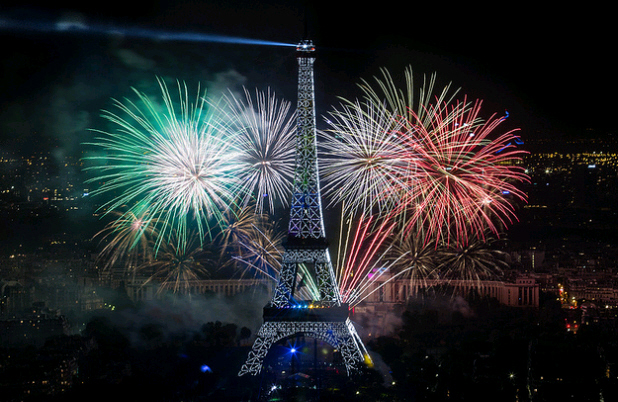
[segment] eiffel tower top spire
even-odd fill
[[[315,58],[315,47],[311,40],[304,39],[297,45],[298,73],[298,81],[296,161],[294,181],[290,212],[290,218],[288,230],[289,241],[303,240],[305,244],[308,239],[319,240],[313,245],[325,245],[326,241],[324,228],[319,181],[317,150],[316,124],[313,65]]]

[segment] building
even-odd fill
[[[540,285],[533,277],[519,277],[511,281],[433,281],[415,282],[403,279],[389,281],[388,275],[383,275],[366,288],[360,298],[361,302],[352,309],[351,316],[359,326],[358,330],[362,338],[376,337],[387,333],[399,323],[399,315],[397,311],[409,301],[429,289],[447,286],[457,294],[468,295],[473,292],[482,297],[494,298],[504,305],[525,308],[539,308]],[[220,279],[216,280],[198,280],[190,281],[184,291],[191,294],[216,294],[229,297],[259,289],[271,295],[274,284],[273,280],[261,279]],[[126,285],[127,294],[134,303],[157,299],[161,293],[158,284],[143,278]]]
[[[362,329],[358,329],[364,337],[376,337],[386,334],[398,324],[400,314],[394,314],[398,307],[432,289],[445,288],[457,295],[467,296],[473,293],[481,297],[487,297],[496,299],[503,305],[526,308],[539,308],[539,285],[534,278],[526,277],[517,277],[514,282],[502,281],[446,281],[436,280],[412,281],[403,279],[389,281],[387,275],[383,275],[365,290],[362,300],[354,309],[355,321],[360,322]],[[462,305],[454,307],[465,313],[467,306]],[[453,301],[461,303],[461,299]]]
[[[183,285],[182,292],[188,294],[216,294],[224,296],[232,296],[259,288],[268,292],[272,291],[273,281],[264,279],[216,279],[214,280],[192,280]],[[171,290],[172,284],[169,285],[167,289],[165,287],[161,288],[159,283],[149,281],[148,278],[140,277],[124,285],[128,296],[133,303],[138,302],[152,300],[158,298],[160,294]]]
[[[458,294],[465,295],[475,292],[478,296],[494,298],[504,305],[518,307],[539,307],[539,285],[533,277],[517,277],[514,282],[502,281],[491,281],[435,280],[413,281],[404,279],[389,281],[390,277],[384,275],[365,290],[363,298],[365,304],[380,303],[404,303],[410,298],[415,297],[427,289],[442,287],[448,287]]]
[[[0,320],[0,344],[7,346],[34,345],[38,347],[42,346],[47,339],[54,336],[68,335],[69,331],[69,324],[65,316],[61,315],[58,311],[54,311],[44,307],[40,304],[36,304],[21,314],[15,314],[5,317]]]

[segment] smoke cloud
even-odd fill
[[[189,339],[201,331],[202,326],[209,322],[220,322],[224,324],[235,324],[239,330],[243,327],[248,327],[254,334],[262,323],[262,309],[269,299],[268,293],[259,288],[231,297],[212,295],[176,296],[171,299],[158,299],[140,303],[137,307],[127,308],[107,315],[112,325],[117,329],[130,341],[132,346],[137,347],[144,346],[141,331],[144,327],[153,326],[160,331],[164,340],[177,339]]]

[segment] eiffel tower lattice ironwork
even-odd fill
[[[287,240],[285,244],[279,280],[270,302],[264,307],[263,324],[258,332],[252,348],[246,361],[241,368],[239,376],[249,373],[255,375],[260,373],[264,359],[272,345],[281,340],[298,334],[321,340],[329,344],[340,352],[349,375],[362,366],[369,357],[359,336],[349,317],[349,305],[343,302],[337,285],[328,249],[323,220],[319,181],[317,148],[313,66],[315,59],[315,49],[311,40],[302,40],[297,47],[297,57],[299,69],[298,84],[296,164]],[[313,271],[316,278],[318,294],[312,297],[318,300],[301,300],[295,296],[300,264]]]

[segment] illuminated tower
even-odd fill
[[[261,371],[263,360],[272,345],[281,340],[298,334],[327,342],[341,353],[349,375],[369,358],[362,342],[349,318],[349,306],[341,300],[330,258],[323,222],[318,168],[313,68],[315,47],[311,41],[305,40],[297,45],[297,58],[299,67],[298,84],[296,164],[287,241],[284,245],[284,251],[280,276],[271,301],[264,307],[263,322],[247,360],[239,372],[239,376],[248,373],[256,375]],[[313,295],[313,300],[305,300],[295,294],[298,289],[299,265],[303,265],[316,278],[318,294]]]

